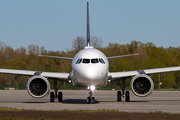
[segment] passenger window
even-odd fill
[[[91,63],[98,63],[98,59],[91,59]]]
[[[83,63],[90,63],[90,59],[83,59]]]

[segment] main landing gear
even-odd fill
[[[94,104],[95,103],[95,99],[96,98],[92,97],[95,87],[93,86],[92,85],[89,89],[89,97],[87,97],[87,104]]]
[[[124,98],[125,98],[125,101],[128,102],[130,101],[130,95],[129,91],[126,91],[125,93],[125,87],[126,87],[125,83],[125,79],[123,77],[122,82],[122,84],[120,84],[118,83],[119,86],[122,90],[122,94],[121,91],[117,91],[117,100],[118,102],[123,100],[121,99]]]
[[[57,87],[57,79],[55,79],[54,82],[54,91],[56,92],[50,92],[50,102],[54,102],[55,98],[58,98],[58,102],[63,102],[63,95],[61,91],[59,93],[58,90],[62,85],[63,83],[62,81],[59,87]]]

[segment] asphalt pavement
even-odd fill
[[[88,95],[88,90],[62,90],[63,94],[63,103],[59,103],[57,99],[56,99],[54,103],[50,103],[50,99],[48,95],[47,97],[40,99],[32,98],[28,93],[26,90],[0,90],[0,107],[5,106],[3,107],[8,107],[20,109],[24,109],[43,110],[95,110],[103,110],[101,109],[117,110],[127,112],[161,112],[176,113],[180,113],[180,91],[155,91],[150,95],[146,97],[139,97],[135,96],[131,91],[130,94],[130,102],[125,102],[124,98],[123,100],[122,98],[122,102],[117,102],[117,91],[101,90],[97,90],[94,92],[94,96],[96,100],[94,104],[88,104],[86,103],[86,99]]]

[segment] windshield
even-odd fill
[[[83,63],[90,63],[90,59],[83,59]]]
[[[97,58],[95,59],[91,59],[91,63],[98,63],[98,59]]]
[[[85,58],[83,59],[78,59],[76,63],[77,64],[82,63],[80,62],[85,63],[87,64],[90,63],[96,64],[94,63],[100,63],[105,64],[104,60],[102,58],[98,58],[90,59]]]

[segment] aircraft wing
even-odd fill
[[[111,59],[120,58],[133,56],[139,55],[139,53],[135,54],[131,54],[118,56],[107,57],[107,59]]]
[[[49,72],[44,72],[36,71],[22,70],[8,69],[0,69],[0,73],[10,74],[21,75],[30,76],[34,76],[37,72],[41,74],[42,76],[50,78],[56,78],[66,80],[68,80],[69,74],[70,73],[63,73]]]
[[[148,75],[160,73],[171,72],[176,71],[180,71],[180,66],[176,67],[171,67],[161,68],[151,69],[141,70],[133,71],[119,72],[109,72],[109,78],[112,80],[125,77],[132,77],[139,74],[147,74]]]
[[[43,55],[39,55],[37,56],[44,57],[53,58],[60,59],[69,60],[73,60],[73,58],[64,57],[52,56]]]

